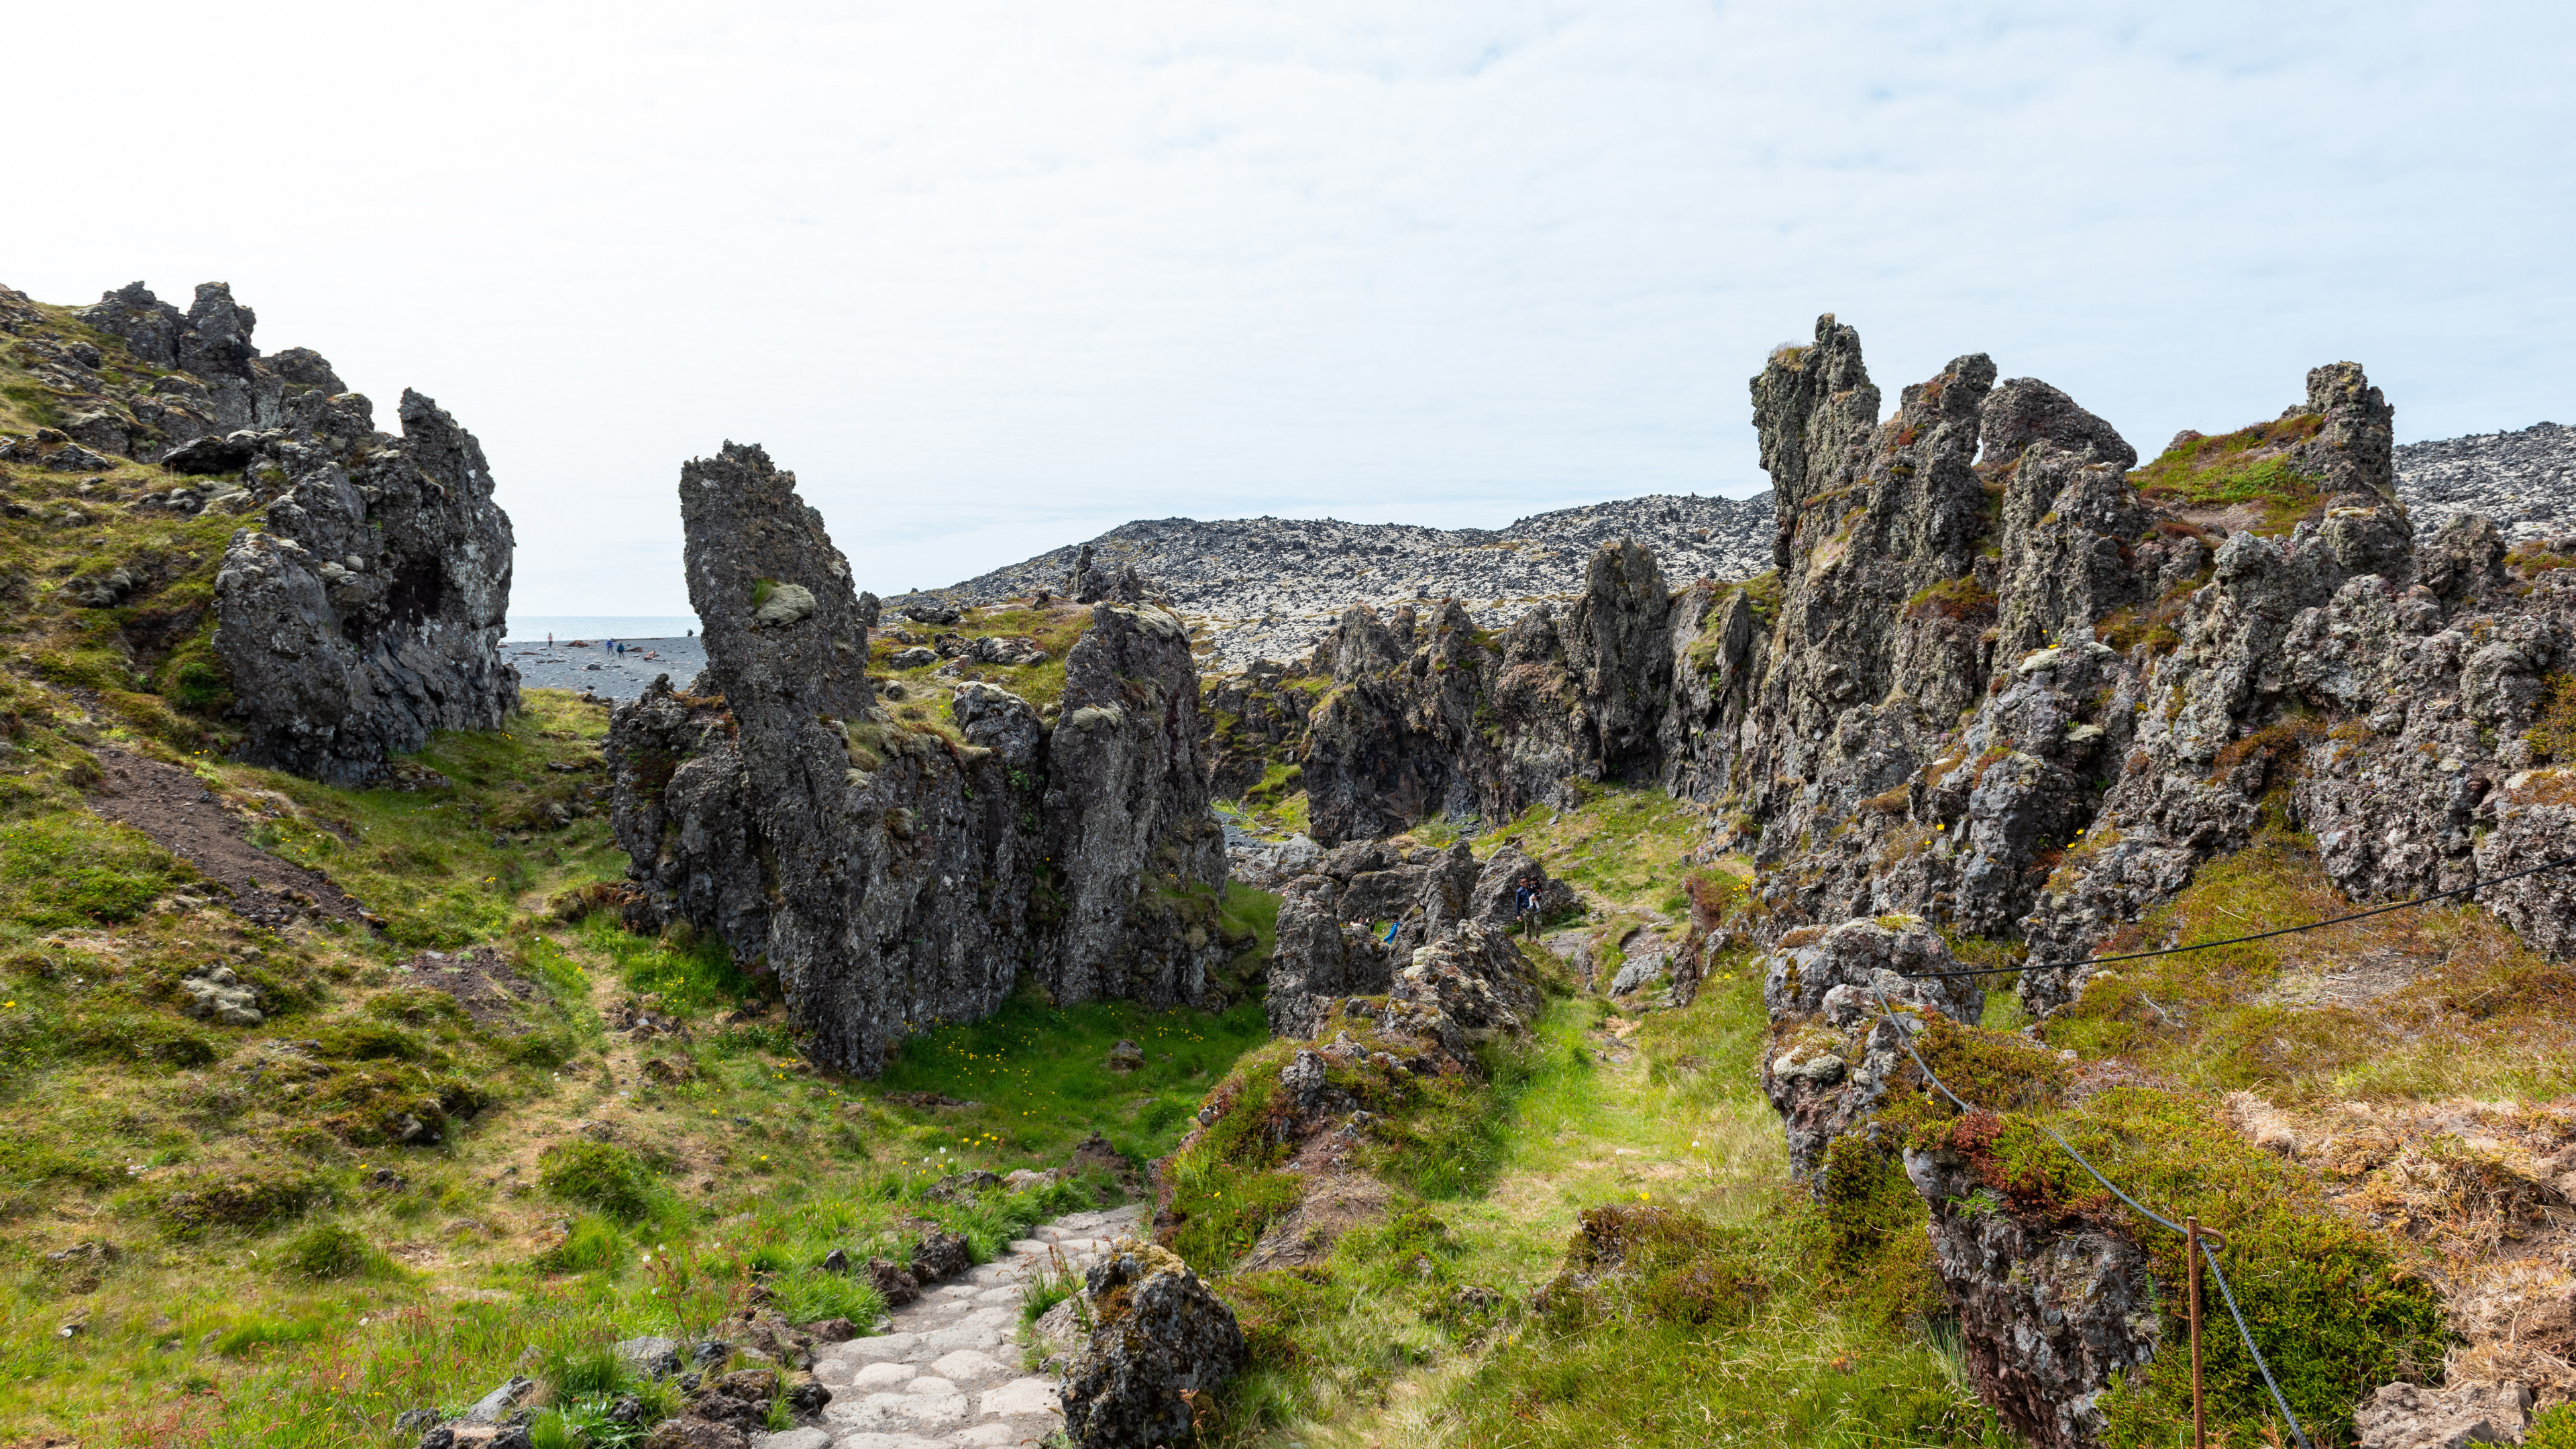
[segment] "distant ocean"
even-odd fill
[[[698,628],[696,616],[513,616],[505,624],[505,642],[543,641],[550,630],[558,641],[612,639],[634,640],[684,637]]]

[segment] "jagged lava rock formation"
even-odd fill
[[[44,347],[36,366],[46,382],[87,394],[66,407],[68,444],[47,457],[77,467],[83,450],[157,460],[174,472],[211,481],[152,495],[148,505],[190,513],[266,511],[264,527],[236,532],[216,579],[214,648],[229,672],[247,760],[335,783],[362,784],[388,773],[387,754],[421,749],[434,728],[495,728],[518,703],[518,675],[498,654],[514,555],[509,519],[492,501],[493,479],[477,442],[429,399],[407,390],[400,403],[401,437],[376,432],[370,400],[349,391],[319,354],[299,347],[267,358],[251,343],[256,317],[221,283],[202,284],[185,314],[134,282],[79,313],[81,320],[124,345],[145,374],[113,367],[89,345]]]
[[[1094,601],[1130,574],[1129,598],[1156,591],[1214,645],[1204,665],[1227,674],[1304,657],[1351,604],[1365,602],[1383,615],[1408,603],[1427,610],[1453,598],[1478,628],[1499,630],[1539,601],[1568,605],[1585,590],[1587,561],[1604,544],[1624,538],[1649,550],[1672,582],[1745,580],[1773,566],[1775,502],[1768,492],[1743,499],[1653,494],[1537,514],[1496,530],[1353,524],[1331,519],[1136,520],[1093,539],[907,599],[976,606],[1044,591]],[[2456,512],[2492,518],[2510,541],[2576,531],[2576,428],[2543,423],[2519,431],[2399,445],[2392,450],[2397,495],[2426,539]]]
[[[508,517],[492,500],[493,480],[477,441],[429,399],[407,389],[399,405],[403,434],[397,440],[372,431],[367,400],[352,393],[335,398],[328,418],[347,424],[342,433],[261,437],[248,471],[282,493],[268,508],[266,529],[237,532],[218,575],[216,651],[228,667],[247,733],[241,757],[334,783],[361,783],[387,774],[387,754],[420,750],[434,729],[495,729],[518,704],[518,673],[500,654],[514,549]]]
[[[1772,516],[1767,496],[1740,500],[1714,497],[1654,495],[1541,513],[1496,530],[1355,524],[1329,519],[1159,520],[1131,522],[1084,544],[1056,550],[927,595],[950,605],[986,604],[1043,591],[1072,595],[1085,568],[1105,581],[1129,569],[1215,644],[1209,666],[1226,672],[1306,654],[1354,601],[1385,609],[1419,601],[1453,600],[1478,627],[1498,628],[1540,600],[1564,599],[1581,591],[1590,554],[1611,540],[1630,539],[1652,550],[1667,572],[1679,578],[1742,578],[1765,567]]]
[[[2393,489],[2390,407],[2352,363],[2321,367],[2281,418],[2213,438],[2188,434],[2146,468],[2111,427],[2041,381],[1997,381],[1993,363],[1972,354],[1906,392],[1885,424],[1853,330],[1825,318],[1811,347],[1783,349],[1754,383],[1757,422],[1775,489],[1774,573],[1735,587],[1702,583],[1668,595],[1642,550],[1605,548],[1563,622],[1542,607],[1493,636],[1445,608],[1429,622],[1355,607],[1302,674],[1284,669],[1220,687],[1229,717],[1260,719],[1320,699],[1285,748],[1299,757],[1319,841],[1383,834],[1435,811],[1496,817],[1564,795],[1572,779],[1652,781],[1723,814],[1714,846],[1749,848],[1763,866],[1773,929],[1914,912],[1968,933],[2027,937],[2035,950],[2024,999],[2044,1012],[2073,992],[2079,956],[2181,886],[2201,862],[2247,843],[2269,796],[2318,837],[2335,884],[2364,899],[2446,888],[2551,859],[2571,822],[2563,766],[2541,718],[2576,654],[2576,540],[2507,556],[2492,524],[2461,515],[2421,544]],[[2547,951],[2576,946],[2576,881],[2538,875],[2481,893],[2481,901]]]
[[[663,680],[612,716],[613,821],[650,926],[683,919],[723,937],[741,959],[766,956],[819,1064],[872,1076],[912,1028],[989,1015],[1027,970],[1060,1002],[1116,996],[1163,1004],[1205,1000],[1227,954],[1213,922],[1226,877],[1221,829],[1206,805],[1195,675],[1181,623],[1155,607],[1098,606],[1068,657],[1065,695],[1053,719],[991,684],[967,684],[948,705],[948,720],[900,718],[879,702],[865,671],[869,612],[821,521],[759,448],[728,443],[716,457],[687,463],[681,481],[687,576],[710,664],[685,692]]]

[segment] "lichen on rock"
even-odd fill
[[[1088,1269],[1082,1296],[1093,1324],[1088,1342],[1071,1357],[1062,1391],[1067,1439],[1079,1449],[1141,1449],[1194,1442],[1200,1412],[1213,1407],[1213,1395],[1245,1368],[1248,1352],[1234,1314],[1179,1257],[1150,1241],[1122,1238],[1106,1260]]]
[[[646,929],[683,919],[775,970],[810,1057],[835,1069],[873,1076],[910,1031],[989,1015],[1025,975],[1064,1004],[1110,996],[1166,1005],[1214,1003],[1228,949],[1213,928],[1226,880],[1222,830],[1208,810],[1194,668],[1180,623],[1154,606],[1097,605],[1068,658],[1061,719],[1051,727],[1026,700],[987,683],[968,682],[949,701],[945,719],[881,704],[866,672],[870,610],[817,515],[759,447],[731,444],[681,472],[687,571],[710,663],[684,690],[664,679],[611,717],[612,816],[640,898],[630,913]]]
[[[406,389],[399,408],[404,434],[397,440],[373,433],[364,397],[336,395],[314,433],[261,433],[245,466],[248,477],[270,501],[263,528],[236,531],[217,575],[215,653],[224,661],[245,733],[241,758],[336,784],[366,784],[389,773],[388,754],[418,751],[437,729],[495,729],[518,704],[518,674],[498,653],[511,579],[513,541],[508,518],[492,500],[493,478],[478,443],[429,399]]]

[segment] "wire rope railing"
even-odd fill
[[[2191,1323],[2193,1395],[2196,1438],[2202,1433],[2197,1278],[2203,1263],[2218,1288],[2245,1349],[2260,1374],[2272,1402],[2303,1449],[2314,1449],[2255,1341],[2212,1243],[2224,1244],[2223,1236],[2191,1219],[2181,1223],[2142,1204],[2103,1173],[2055,1129],[2033,1119],[2032,1124],[2123,1205],[2151,1223],[2184,1236],[2187,1263],[2194,1269]],[[2576,856],[2567,856],[2499,876],[2475,880],[2461,887],[2310,923],[2225,939],[2073,961],[1928,972],[1892,971],[1903,980],[1926,980],[2006,974],[2037,969],[2097,965],[2174,955],[2272,939],[2423,906],[2455,897],[2471,897],[2481,889],[2576,863]],[[1939,1078],[1918,1050],[1884,991],[1872,983],[1882,1014],[1926,1080],[1963,1113],[1979,1112]]]

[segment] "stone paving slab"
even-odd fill
[[[1058,1377],[1024,1371],[1018,1333],[1022,1283],[1059,1261],[1077,1273],[1091,1265],[1117,1237],[1134,1231],[1145,1209],[1141,1205],[1069,1215],[1009,1244],[1003,1257],[925,1292],[919,1300],[892,1311],[889,1332],[816,1349],[815,1377],[834,1392],[818,1426],[753,1437],[754,1449],[1005,1449],[1036,1444],[1063,1428]]]

